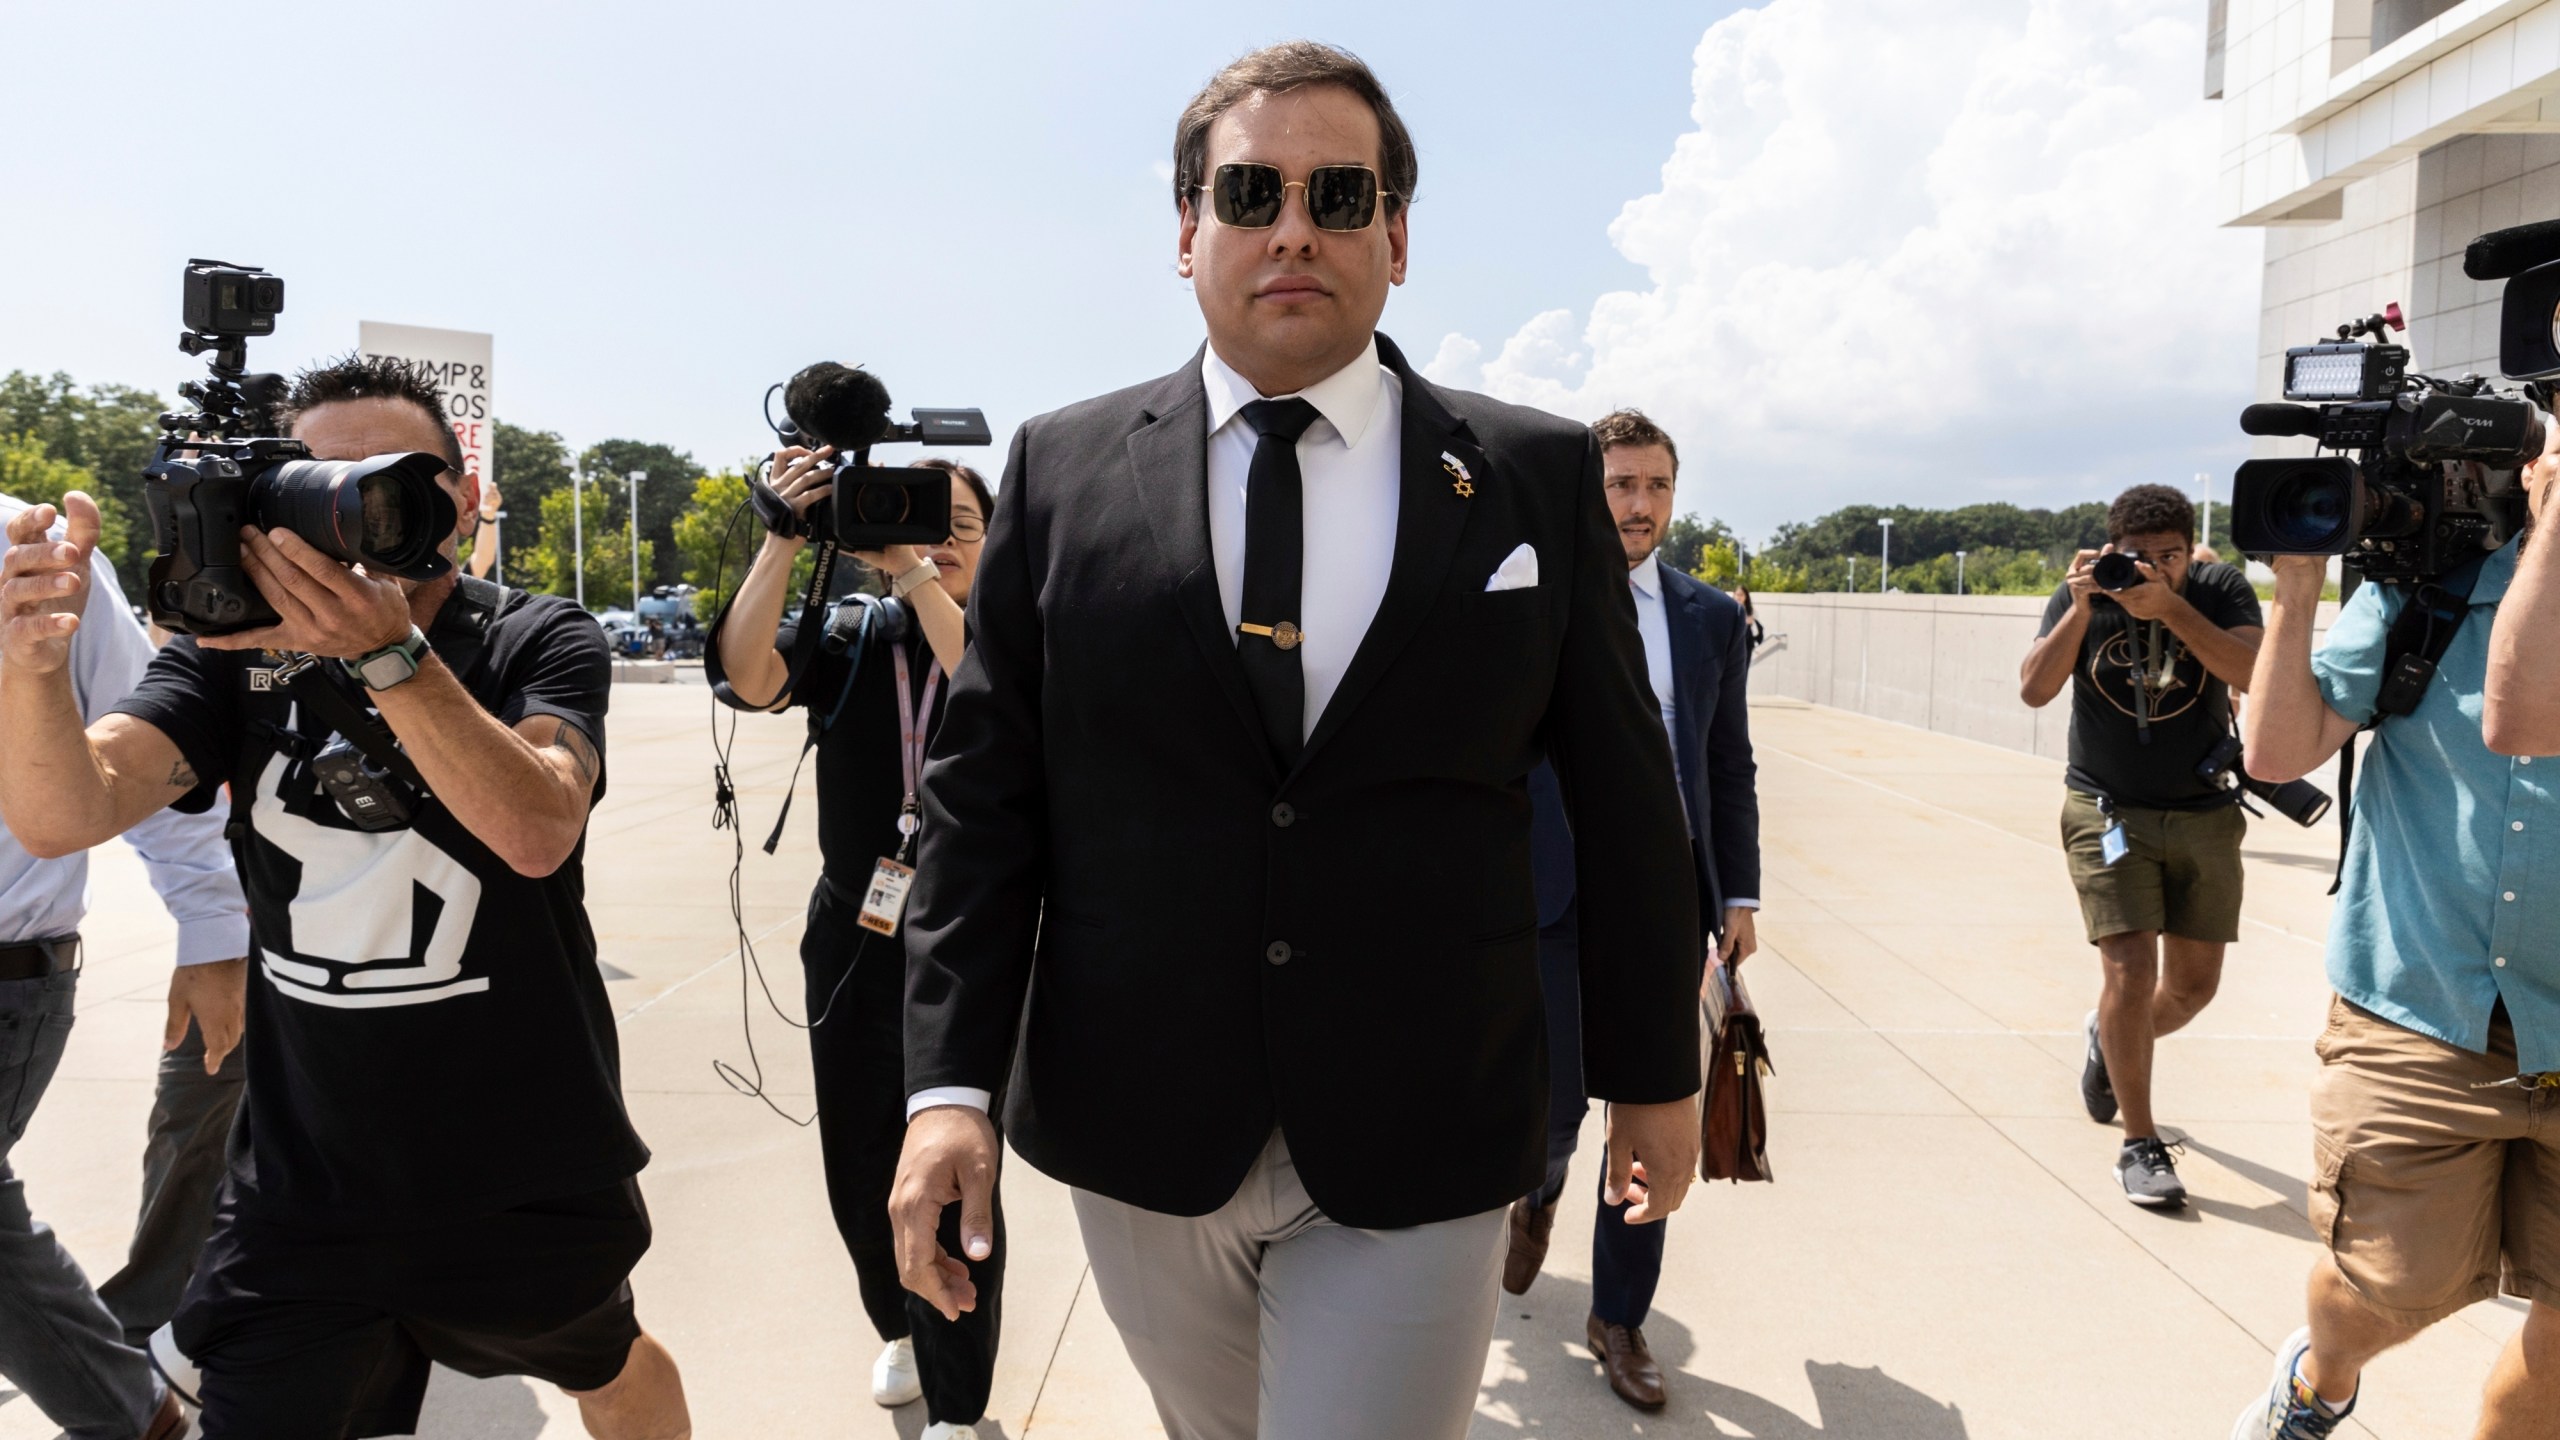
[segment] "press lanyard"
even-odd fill
[[[902,864],[910,858],[919,824],[918,786],[927,743],[926,726],[943,674],[937,660],[930,665],[920,701],[914,697],[909,663],[905,646],[893,646],[901,733],[900,754],[904,792],[898,827],[902,839],[896,859]]]

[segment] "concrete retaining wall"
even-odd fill
[[[2070,707],[2067,694],[2038,711],[2019,698],[2019,667],[2036,634],[2046,601],[2041,597],[1762,593],[1753,598],[1769,637],[1755,660],[1754,692],[1786,696],[2059,760],[2066,754]],[[2324,604],[2318,628],[2324,633],[2336,607]]]

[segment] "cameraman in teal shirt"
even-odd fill
[[[2527,533],[2481,560],[2465,613],[2415,711],[2380,723],[2364,756],[2327,954],[2333,999],[2312,1094],[2315,1147],[2310,1217],[2327,1250],[2309,1280],[2309,1324],[2282,1347],[2271,1390],[2243,1414],[2234,1436],[2312,1440],[2330,1434],[2353,1408],[2363,1365],[2437,1321],[2503,1290],[2530,1303],[2526,1322],[2492,1368],[2478,1436],[2545,1436],[2560,1407],[2560,754],[2516,718],[2513,653],[2560,653],[2560,611],[2551,604],[2553,566]],[[2243,723],[2250,772],[2265,780],[2295,779],[2322,764],[2376,716],[2391,628],[2410,598],[2404,586],[2367,585],[2355,593],[2316,656],[2310,638],[2327,566],[2321,557],[2277,557],[2275,596]],[[2548,454],[2528,471],[2537,513],[2546,507],[2560,463]],[[2510,751],[2519,736],[2544,741],[2540,756],[2493,750],[2490,729]]]

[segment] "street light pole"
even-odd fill
[[[1889,589],[1890,555],[1890,532],[1894,522],[1892,518],[1880,518],[1879,522],[1883,533],[1879,587],[1879,594],[1887,593]]]
[[[1958,587],[1957,592],[1959,596],[1965,595],[1965,572],[1966,552],[1960,549],[1955,552],[1958,563],[1957,583]]]
[[[576,602],[581,609],[585,609],[584,594],[583,532],[583,478],[573,473],[572,479],[573,501],[573,551],[574,593]]]
[[[2211,506],[2213,502],[2212,476],[2210,472],[2199,472],[2196,476],[2204,495],[2201,518],[2201,545],[2209,548],[2212,542],[2211,519]]]
[[[637,550],[637,487],[646,477],[646,471],[635,470],[627,473],[629,488],[629,539],[632,580],[631,610],[636,624],[638,620],[638,604],[640,596],[640,562]]]

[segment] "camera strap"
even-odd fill
[[[2442,659],[2468,615],[2469,602],[2486,561],[2486,556],[2470,561],[2440,579],[2418,586],[2388,633],[2374,715],[2340,749],[2339,855],[2328,894],[2338,894],[2352,837],[2355,808],[2356,741],[2360,734],[2378,729],[2386,719],[2413,713],[2424,697]]]
[[[413,763],[399,747],[385,725],[346,695],[323,670],[329,662],[298,652],[287,656],[276,675],[296,703],[306,707],[352,744],[374,765],[416,790],[422,798],[431,798],[429,788]]]
[[[839,548],[831,541],[820,541],[811,574],[803,594],[793,646],[786,660],[786,676],[781,690],[759,702],[739,696],[728,679],[720,655],[719,639],[737,595],[730,594],[712,623],[704,648],[705,675],[720,700],[738,709],[771,710],[780,699],[795,693],[824,636],[825,598],[830,587]]]

